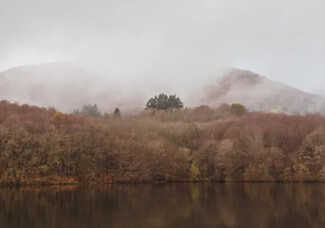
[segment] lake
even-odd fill
[[[72,228],[93,227],[97,228],[106,227],[135,227],[139,228],[154,227],[184,227],[188,228],[195,227],[238,227],[249,228],[260,227],[285,228],[325,227],[325,184],[310,183],[306,184],[258,183],[232,183],[228,184],[220,183],[184,183],[180,184],[148,184],[126,185],[110,185],[99,187],[62,186],[38,187],[0,188],[0,228]]]

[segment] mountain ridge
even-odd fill
[[[312,94],[276,81],[268,79],[267,77],[246,70],[232,69],[222,77],[218,79],[216,83],[207,87],[205,95],[201,101],[209,105],[214,106],[220,105],[222,103],[241,103],[245,105],[250,109],[254,111],[300,113],[320,113],[318,112],[324,113],[325,109],[325,99],[318,95]]]
[[[86,103],[96,103],[105,111],[110,111],[117,107],[121,108],[125,112],[141,111],[148,97],[141,89],[136,88],[131,91],[126,91],[125,88],[115,86],[109,83],[105,84],[95,75],[67,63],[49,63],[45,64],[29,65],[12,68],[0,72],[0,100],[8,100],[12,102],[27,103],[45,107],[52,106],[65,112],[69,112],[76,108],[80,107]],[[189,106],[206,105],[216,107],[223,103],[242,103],[251,111],[277,112],[294,113],[325,113],[325,99],[318,95],[312,94],[276,81],[271,80],[265,76],[260,75],[251,71],[232,68],[215,82],[199,90],[204,94],[200,96],[194,93],[198,101],[194,102],[189,97],[185,97]]]

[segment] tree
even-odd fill
[[[96,117],[100,116],[101,114],[98,108],[97,104],[86,104],[81,108],[81,112],[79,109],[73,111],[74,114],[78,115],[82,114],[80,115],[87,115],[91,116]]]
[[[115,118],[116,117],[120,117],[121,116],[121,112],[119,108],[115,108],[114,113]]]
[[[183,103],[178,96],[177,98],[176,95],[170,95],[168,99],[169,108],[170,107],[175,109],[179,109],[183,108]]]
[[[157,101],[158,107],[156,107],[160,110],[167,110],[169,108],[169,104],[168,97],[166,94],[159,94],[158,99],[158,103]]]
[[[236,114],[237,115],[242,115],[246,113],[247,111],[246,107],[244,105],[237,103],[233,103],[235,104],[232,104],[230,108],[232,113]]]
[[[269,168],[266,163],[263,163],[259,164],[252,164],[245,168],[244,176],[244,180],[247,181],[270,181],[272,180],[272,176],[270,175]]]
[[[157,109],[158,107],[158,100],[157,96],[154,97],[149,99],[149,100],[146,105],[146,108]]]
[[[312,173],[316,173],[321,169],[325,159],[325,146],[324,131],[318,130],[317,130],[306,136],[306,137],[302,144],[302,146],[299,152],[298,151],[298,156],[299,162],[307,167]]]
[[[286,181],[305,181],[312,180],[312,174],[309,169],[304,165],[299,163],[297,164],[296,164],[291,167],[287,167],[283,172],[283,180]]]
[[[146,108],[149,108],[159,110],[179,109],[183,108],[183,103],[180,99],[180,98],[175,95],[171,95],[169,96],[163,93],[159,94],[159,95],[149,99],[146,105]]]

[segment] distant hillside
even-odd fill
[[[46,107],[54,107],[62,111],[69,112],[81,106],[86,103],[97,103],[102,111],[113,111],[115,107],[119,107],[125,112],[137,109],[142,108],[145,100],[144,95],[137,94],[133,91],[129,91],[120,88],[110,82],[107,76],[103,77],[89,73],[71,65],[62,63],[52,63],[48,64],[43,64],[17,67],[0,73],[0,100],[8,100],[12,102],[26,103]]]
[[[125,82],[122,84],[118,84],[119,79],[112,78],[108,75],[98,75],[87,72],[69,64],[59,63],[45,64],[16,67],[0,73],[0,100],[7,100],[11,102],[25,103],[45,107],[54,107],[61,111],[69,112],[85,104],[97,103],[102,112],[112,112],[117,106],[121,109],[123,113],[136,113],[142,110],[148,98],[157,93],[165,91],[168,89],[159,84],[149,83],[151,82],[140,83],[136,86],[130,82]],[[185,106],[193,106],[208,105],[215,107],[223,103],[242,103],[253,111],[279,112],[294,113],[325,113],[325,101],[322,97],[304,92],[299,90],[271,80],[257,74],[248,71],[238,70],[231,70],[223,77],[219,79],[216,83],[201,91],[204,95],[200,96],[195,92],[188,93],[181,97],[185,102]],[[186,88],[186,83],[182,86]]]
[[[217,106],[223,103],[241,103],[247,106],[250,110],[255,111],[280,112],[295,113],[305,113],[309,112],[316,113],[325,113],[325,99],[320,96],[310,94],[275,81],[270,80],[267,78],[249,71],[232,69],[223,77],[219,79],[215,85],[212,85],[207,88],[204,97],[200,102],[213,106]]]

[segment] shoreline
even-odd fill
[[[77,180],[75,181],[63,182],[51,181],[53,182],[48,181],[40,182],[10,182],[0,181],[0,187],[22,187],[33,186],[37,187],[44,186],[44,187],[49,186],[95,186],[118,185],[130,185],[153,184],[186,184],[184,183],[193,184],[209,184],[213,183],[224,184],[240,183],[245,184],[251,184],[255,183],[257,184],[261,183],[276,184],[289,184],[293,183],[312,184],[324,184],[325,181],[313,180],[304,180],[298,181],[300,180],[288,181],[281,180],[271,181],[246,181],[242,180],[234,181],[225,181],[199,180],[195,181],[191,180],[175,181],[124,181],[102,182],[82,182]]]

